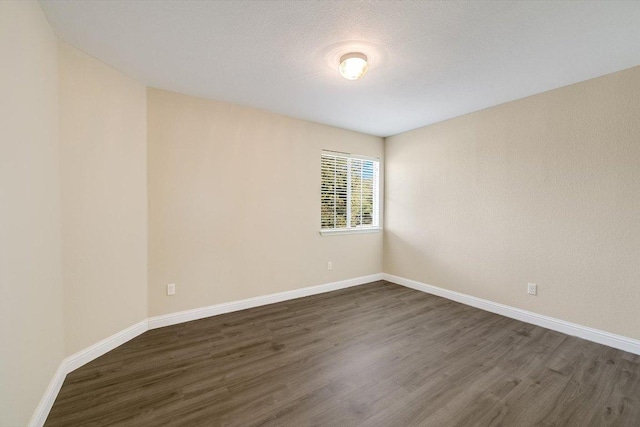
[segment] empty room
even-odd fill
[[[640,426],[640,1],[38,0],[0,0],[0,427],[115,426],[366,426],[401,427]]]

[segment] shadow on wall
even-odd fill
[[[434,237],[429,235],[424,231],[417,234],[412,232],[408,235],[384,229],[384,269],[386,273],[432,285],[449,289],[454,289],[456,284],[466,283],[471,287],[475,286],[473,278],[478,276],[476,271],[469,270],[469,266],[458,264],[447,263],[437,257],[437,251],[440,246]],[[430,239],[430,246],[416,243]]]

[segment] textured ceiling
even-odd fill
[[[259,108],[296,117],[381,136],[387,136],[480,109],[640,64],[640,1],[571,2],[557,1],[458,2],[398,1],[371,2],[341,1],[119,1],[40,1],[49,21],[62,39],[150,86]],[[369,72],[360,82],[343,80],[336,69],[339,56],[355,49],[371,57]]]

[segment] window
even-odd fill
[[[364,231],[377,230],[379,226],[379,159],[370,158],[342,153],[323,151],[321,159],[321,233],[352,231]]]

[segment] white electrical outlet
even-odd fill
[[[328,261],[328,270],[332,270],[333,266],[332,268],[332,262],[330,261]]]
[[[527,291],[529,295],[537,295],[537,285],[533,283],[528,283],[527,287]]]
[[[167,294],[168,296],[175,295],[175,284],[168,284],[167,287]]]

